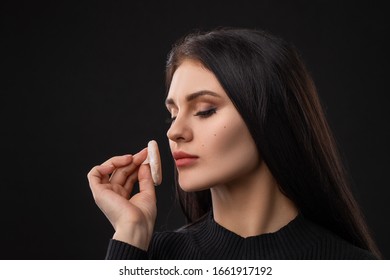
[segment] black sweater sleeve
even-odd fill
[[[147,259],[147,252],[129,244],[124,242],[113,239],[110,239],[105,259],[108,260],[142,260]]]

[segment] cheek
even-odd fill
[[[222,122],[219,124],[218,129],[210,130],[209,138],[209,142],[204,144],[207,149],[208,159],[211,165],[213,165],[215,171],[219,170],[220,172],[225,174],[226,178],[233,176],[238,176],[256,167],[259,163],[259,157],[257,148],[245,124],[238,116],[237,118]],[[218,166],[217,170],[214,166]]]
[[[199,165],[193,168],[187,169],[183,169],[179,171],[179,185],[186,191],[197,191],[209,188],[219,184],[224,184],[236,180],[254,170],[260,161],[256,146],[245,124],[238,116],[226,115],[221,118],[205,123],[200,126],[193,126],[193,133],[194,139],[188,145],[196,151],[201,158]]]

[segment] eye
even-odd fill
[[[216,108],[212,108],[207,110],[202,111],[198,111],[194,116],[198,116],[202,118],[207,118],[216,113]]]
[[[171,116],[173,117],[168,117],[165,121],[165,123],[170,124],[174,122],[176,118],[176,116]]]

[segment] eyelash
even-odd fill
[[[202,118],[206,118],[209,117],[215,113],[216,113],[216,108],[212,108],[207,110],[197,112],[194,116],[198,116]]]
[[[216,113],[216,108],[212,108],[207,110],[202,111],[198,111],[198,112],[193,115],[196,116],[197,116],[201,118],[207,118]],[[169,118],[165,121],[168,123],[171,123],[175,121],[176,117],[171,117],[173,118]]]

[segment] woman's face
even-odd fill
[[[172,116],[172,123],[167,133],[169,140],[171,151],[174,157],[179,176],[179,184],[184,191],[197,191],[221,185],[237,182],[252,172],[258,167],[260,160],[256,146],[245,123],[213,73],[207,69],[198,61],[187,59],[178,67],[173,76],[166,102],[166,106]]]

